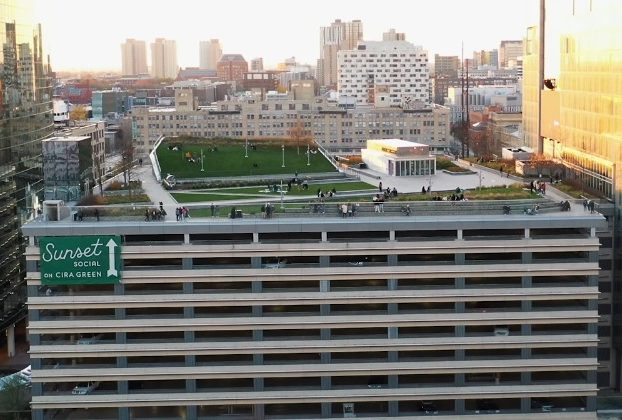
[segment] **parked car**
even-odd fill
[[[506,327],[495,327],[494,331],[494,335],[497,336],[508,336],[509,334],[509,329]]]
[[[436,405],[433,402],[429,401],[421,401],[419,404],[419,410],[425,413],[426,414],[438,414],[438,410]]]
[[[536,410],[540,410],[543,412],[549,412],[553,411],[554,406],[551,402],[550,400],[544,399],[540,399],[532,398],[531,403],[531,407]]]
[[[476,413],[485,413],[490,414],[499,412],[499,408],[497,404],[494,402],[490,400],[477,400],[476,403]]]
[[[79,383],[73,388],[72,393],[74,395],[85,395],[89,394],[93,391],[99,386],[99,382],[89,382],[85,383]]]

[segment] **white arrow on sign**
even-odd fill
[[[117,277],[118,273],[115,267],[115,252],[114,248],[117,246],[114,240],[112,239],[111,239],[107,242],[106,246],[108,247],[109,257],[109,267],[107,271],[107,277],[113,276]]]

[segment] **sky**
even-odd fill
[[[537,23],[538,0],[393,0],[389,1],[351,0],[316,0],[303,2],[298,0],[241,0],[235,1],[177,0],[173,1],[157,0],[34,0],[37,20],[43,24],[44,46],[50,54],[53,70],[121,70],[121,44],[126,38],[145,39],[148,44],[158,37],[177,40],[178,66],[185,67],[199,66],[199,40],[220,39],[224,53],[241,53],[248,62],[254,57],[263,57],[265,67],[271,67],[294,55],[299,63],[315,64],[319,54],[319,27],[328,25],[337,18],[343,21],[362,19],[365,40],[381,40],[382,34],[390,28],[406,33],[406,40],[424,47],[432,58],[435,53],[446,55],[460,55],[462,41],[466,57],[471,57],[473,50],[487,50],[498,48],[500,40],[523,39],[527,27]]]

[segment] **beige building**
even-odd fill
[[[503,40],[500,44],[498,60],[499,60],[499,67],[502,68],[510,67],[511,63],[516,63],[518,58],[523,54],[523,40]]]
[[[290,83],[290,91],[293,99],[295,100],[312,101],[315,96],[315,81],[311,79],[305,80],[292,80]]]
[[[405,41],[406,39],[405,33],[396,32],[396,30],[392,28],[388,31],[384,33],[383,32],[382,40],[385,41]]]
[[[200,64],[200,68],[203,69],[216,70],[218,62],[222,56],[222,47],[218,39],[212,39],[208,41],[200,41],[199,46]]]
[[[149,153],[159,137],[185,135],[209,138],[236,138],[243,139],[284,138],[290,136],[290,130],[300,122],[304,124],[305,133],[331,152],[359,152],[369,139],[398,138],[428,145],[432,153],[442,153],[450,147],[449,108],[436,105],[415,109],[387,108],[367,108],[343,109],[321,98],[311,100],[272,99],[264,101],[249,99],[238,101],[220,101],[213,107],[190,110],[186,108],[134,108],[132,117],[136,131],[135,139],[139,155],[144,156]]]
[[[152,65],[151,72],[152,76],[157,79],[174,79],[177,77],[178,71],[176,41],[158,38],[151,45],[151,61]]]
[[[132,75],[147,74],[148,72],[147,64],[146,45],[145,41],[132,39],[127,39],[125,43],[121,44],[122,60],[122,75],[126,75],[128,76]]]
[[[355,49],[359,41],[363,41],[363,25],[361,20],[354,20],[350,22],[343,22],[337,18],[330,26],[320,28],[320,62],[318,64],[318,80],[321,86],[330,86],[335,87],[337,84],[337,74],[338,70],[337,57],[337,52],[343,49],[350,50]]]

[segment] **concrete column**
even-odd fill
[[[186,245],[190,244],[190,235],[186,233],[185,235],[184,233],[184,244]]]
[[[11,358],[15,356],[15,325],[13,324],[8,327],[6,331],[7,343],[7,354],[9,358]]]
[[[258,243],[259,241],[259,233],[255,232],[253,232],[252,235],[253,235],[252,238],[252,242],[254,243]]]
[[[463,231],[462,229],[458,229],[457,232],[457,239],[462,240],[463,238]]]
[[[524,236],[526,239],[530,238],[530,228],[525,228]]]
[[[328,242],[327,236],[327,232],[323,231],[322,233],[321,231],[321,241],[324,242]]]
[[[118,410],[118,419],[121,420],[129,420],[130,418],[129,408],[127,407],[119,407]]]
[[[389,240],[391,241],[395,241],[395,230],[390,230],[389,233]]]

